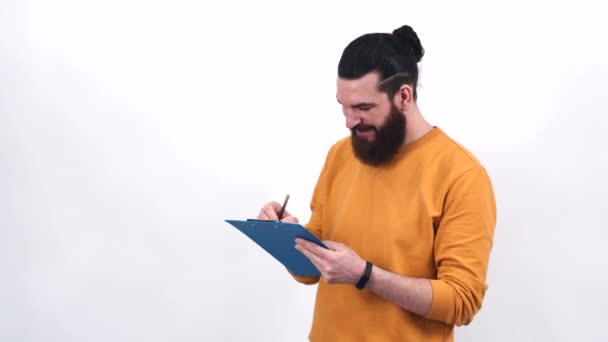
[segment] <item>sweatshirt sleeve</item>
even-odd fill
[[[329,165],[331,161],[336,144],[328,152],[322,169],[316,183],[310,204],[311,214],[310,221],[304,226],[317,237],[322,240],[323,203],[325,199],[325,195],[327,187],[327,177]],[[319,276],[298,276],[291,274],[294,279],[299,282],[305,284],[316,284],[320,278]]]
[[[435,260],[437,271],[437,279],[431,280],[432,290],[432,303],[427,318],[460,326],[469,324],[482,305],[483,298],[487,289],[486,278],[490,252],[492,247],[496,221],[496,210],[495,199],[491,182],[483,166],[477,166],[458,177],[448,191],[445,199],[443,213],[440,219],[435,240]]]

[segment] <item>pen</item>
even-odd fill
[[[285,211],[285,208],[288,202],[290,196],[291,195],[287,194],[284,201],[283,205],[280,210],[278,214],[278,221],[280,221],[281,220],[283,215]]]

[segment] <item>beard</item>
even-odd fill
[[[360,124],[351,129],[352,145],[353,151],[356,157],[363,163],[373,166],[379,166],[390,162],[397,153],[405,141],[406,121],[404,114],[399,111],[392,103],[389,115],[382,126],[379,129],[374,126]],[[375,139],[370,142],[365,138],[357,135],[357,131],[368,131],[370,130],[375,131]]]

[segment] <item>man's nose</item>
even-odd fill
[[[356,115],[353,115],[353,113],[349,113],[345,112],[346,122],[346,127],[349,129],[351,129],[358,125],[360,122],[361,124],[361,118]]]

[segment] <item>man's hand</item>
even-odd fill
[[[322,241],[330,248],[329,250],[319,246],[314,243],[297,238],[295,248],[304,254],[315,266],[321,273],[326,282],[330,284],[356,284],[365,270],[366,261],[360,257],[351,249],[341,243],[329,241]],[[432,288],[430,279],[408,277],[384,270],[375,265],[366,289],[400,306],[409,311],[427,317],[432,301]]]
[[[273,201],[266,204],[261,209],[256,219],[263,220],[274,220],[274,221],[278,220],[278,214],[281,209],[281,204]],[[299,223],[298,219],[292,216],[289,212],[285,210],[283,214],[283,219],[282,217],[281,222],[292,223]]]
[[[355,284],[364,272],[366,262],[351,249],[343,244],[331,241],[323,241],[329,249],[326,249],[314,243],[301,239],[297,238],[295,248],[306,256],[321,273],[325,281],[330,284]]]

